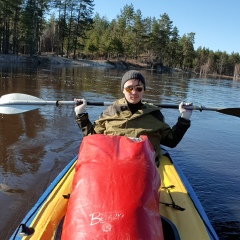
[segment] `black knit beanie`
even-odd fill
[[[142,74],[138,71],[134,70],[131,70],[127,72],[123,75],[121,82],[121,88],[123,91],[123,87],[126,82],[131,79],[136,79],[140,81],[141,81],[144,86],[144,90],[145,90],[146,82],[145,84],[145,79]]]

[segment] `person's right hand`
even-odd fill
[[[87,103],[88,102],[84,99],[74,99],[74,100],[76,104],[74,111],[75,111],[76,116],[78,116],[80,114],[84,113],[86,109]]]

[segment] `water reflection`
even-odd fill
[[[0,164],[4,172],[8,172],[13,174],[20,175],[24,173],[29,170],[33,173],[38,170],[39,165],[38,161],[40,156],[35,157],[36,154],[42,154],[43,150],[43,146],[31,146],[31,154],[29,154],[29,146],[26,145],[36,138],[39,127],[44,128],[45,124],[44,118],[40,115],[38,111],[32,111],[31,113],[10,115],[2,115],[0,122],[1,127],[0,132],[2,158],[0,160]],[[26,168],[22,169],[21,166],[24,162],[28,162],[32,167],[26,171]],[[36,118],[38,123],[36,125]],[[22,144],[19,146],[19,142]],[[25,146],[28,149],[24,149]]]

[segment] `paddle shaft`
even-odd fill
[[[192,110],[196,110],[203,111],[201,110],[217,111],[220,109],[218,108],[216,108],[212,107],[212,108],[200,106],[182,106],[186,109]],[[178,109],[179,109],[179,105],[173,104],[154,104],[154,105],[159,107],[161,108]],[[110,102],[87,102],[87,105],[98,106],[106,106],[111,105],[114,103]]]
[[[37,101],[31,100],[32,101],[26,100],[9,100],[9,101],[2,103],[0,103],[0,108],[1,106],[16,105],[31,105],[35,106],[50,105],[54,105],[58,106],[63,105],[72,105],[77,103],[74,101],[59,101],[61,100],[53,101],[49,101],[41,100]],[[197,106],[184,106],[185,109],[196,110],[200,110],[200,111],[204,110],[213,111],[217,111],[220,109],[218,108],[211,107]],[[108,106],[113,104],[113,102],[87,102],[87,105],[92,106]],[[162,108],[177,109],[179,108],[179,105],[173,104],[154,104],[154,105]]]
[[[186,109],[192,110],[196,110],[203,111],[203,110],[210,111],[215,111],[223,114],[232,115],[230,116],[240,117],[240,108],[228,108],[206,107],[199,105],[201,106],[196,106],[192,105],[194,106],[182,106]],[[153,104],[161,108],[175,109],[179,109],[179,105],[173,104]],[[105,106],[110,105],[113,103],[107,102],[87,102],[87,105],[101,106]]]
[[[10,100],[10,101],[2,103],[0,103],[0,106],[13,105],[63,105],[61,104],[67,105],[71,105],[75,102],[73,101],[43,101],[45,100],[40,101],[36,101],[20,100]]]
[[[36,109],[44,105],[54,105],[58,106],[63,105],[73,105],[78,104],[74,101],[46,101],[40,98],[25,94],[17,93],[10,93],[12,94],[7,94],[2,96],[0,99],[0,113],[5,114],[16,114]],[[196,106],[184,106],[185,109],[195,110],[199,110],[216,111],[221,113],[238,117],[240,117],[240,108],[227,108]],[[87,102],[87,105],[94,106],[108,106],[114,104],[111,102]],[[154,105],[163,108],[178,109],[180,105],[172,104],[156,104]]]

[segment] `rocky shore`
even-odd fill
[[[0,54],[0,65],[3,64],[27,64],[32,63],[30,64],[47,65],[77,65],[81,66],[98,67],[119,68],[125,69],[132,68],[146,68],[146,65],[145,65],[141,63],[127,62],[116,60],[95,60],[79,59],[75,59],[57,56],[55,55],[40,55],[32,56],[24,55],[4,54]]]
[[[125,61],[115,59],[107,60],[100,60],[78,59],[68,58],[59,56],[49,53],[44,53],[46,54],[32,56],[19,54],[20,55],[8,54],[0,54],[0,65],[19,64],[32,64],[42,66],[56,65],[61,67],[64,66],[77,65],[75,66],[98,67],[110,68],[125,69],[145,69],[158,72],[159,73],[163,73],[178,72],[187,73],[183,69],[177,68],[168,68],[157,62],[151,64],[143,63],[139,61],[135,60],[131,60]]]

